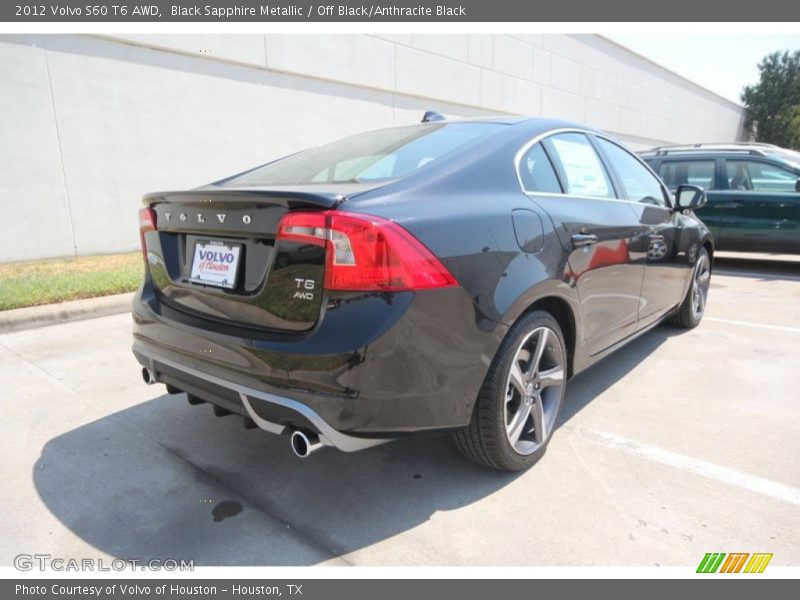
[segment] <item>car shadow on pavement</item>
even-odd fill
[[[637,338],[576,376],[569,382],[566,400],[559,415],[557,426],[561,426],[606,390],[611,387],[673,336],[685,334],[688,330],[676,328],[668,325],[661,325]]]
[[[326,449],[303,461],[291,454],[288,438],[244,429],[238,416],[215,418],[209,405],[189,406],[184,395],[163,395],[66,432],[46,443],[32,473],[37,492],[50,511],[76,536],[105,554],[126,559],[192,559],[195,565],[302,565],[346,561],[348,554],[379,543],[431,520],[437,512],[462,508],[491,495],[523,476],[535,477],[538,465],[526,474],[496,473],[462,459],[448,437],[407,438],[351,455]],[[638,364],[678,330],[662,326],[635,341],[572,381],[560,421],[561,425]],[[403,559],[406,564],[442,563],[443,549],[430,548],[430,556],[418,552]],[[470,536],[468,527],[458,535]]]
[[[330,560],[387,539],[425,523],[438,511],[454,510],[488,496],[517,478],[516,474],[498,474],[465,461],[447,437],[408,438],[353,454],[324,449],[304,460],[292,455],[288,438],[243,428],[240,416],[214,417],[210,405],[190,406],[183,394],[159,397],[79,427],[48,441],[33,469],[34,486],[45,505],[76,536],[102,552],[117,557],[141,560],[156,558],[192,559],[196,565],[308,565]],[[425,556],[408,556],[408,564],[425,564]]]

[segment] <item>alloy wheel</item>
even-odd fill
[[[704,313],[705,309],[710,281],[710,263],[707,255],[701,254],[698,258],[694,270],[692,284],[692,312],[693,316],[696,321],[700,320]]]
[[[557,334],[547,327],[540,327],[535,329],[524,338],[519,346],[512,362],[507,381],[504,413],[506,434],[511,445],[518,454],[529,455],[545,444],[554,427],[565,384],[565,358],[562,346]]]

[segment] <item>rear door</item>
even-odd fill
[[[637,326],[638,305],[644,274],[643,266],[632,257],[630,247],[638,228],[638,220],[627,204],[618,200],[612,180],[596,151],[585,134],[569,132],[552,135],[530,149],[520,162],[521,180],[526,166],[544,158],[544,150],[559,176],[564,195],[539,193],[535,190],[526,190],[551,215],[562,244],[568,253],[569,273],[580,297],[584,336],[589,354],[596,354],[633,333]]]
[[[800,252],[800,195],[795,188],[800,172],[775,163],[767,158],[754,157],[724,159],[724,189],[721,193],[723,197],[721,203],[723,210],[720,248],[745,251],[773,251]]]

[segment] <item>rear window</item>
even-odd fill
[[[614,191],[599,157],[591,144],[584,134],[577,133],[565,133],[554,135],[546,139],[545,143],[549,154],[560,164],[566,179],[566,194],[609,198],[614,197]]]
[[[258,168],[227,181],[227,185],[258,186],[360,182],[403,177],[498,132],[506,125],[491,123],[436,123],[428,125],[401,127],[358,134],[333,143],[299,153]]]
[[[789,166],[800,170],[800,152],[781,148],[767,151],[767,154],[778,158],[787,162]]]
[[[728,159],[726,165],[728,188],[732,190],[770,192],[795,192],[798,175],[779,166],[759,161],[745,160],[734,160]]]
[[[541,144],[537,143],[529,149],[519,162],[519,172],[523,187],[526,192],[536,192],[561,193],[562,191],[558,178],[554,169]]]

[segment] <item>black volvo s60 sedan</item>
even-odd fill
[[[147,274],[134,302],[134,351],[148,383],[165,382],[170,393],[186,392],[191,404],[210,403],[217,415],[238,413],[247,425],[287,436],[296,455],[305,456],[326,445],[351,453],[408,434],[449,433],[465,456],[496,469],[517,470],[531,466],[544,452],[555,426],[568,379],[666,318],[679,327],[697,326],[704,312],[714,251],[708,230],[691,212],[706,200],[700,187],[681,186],[673,199],[649,167],[617,141],[591,128],[557,120],[500,118],[449,122],[432,117],[421,124],[364,133],[293,155],[195,190],[149,194],[139,220]]]

